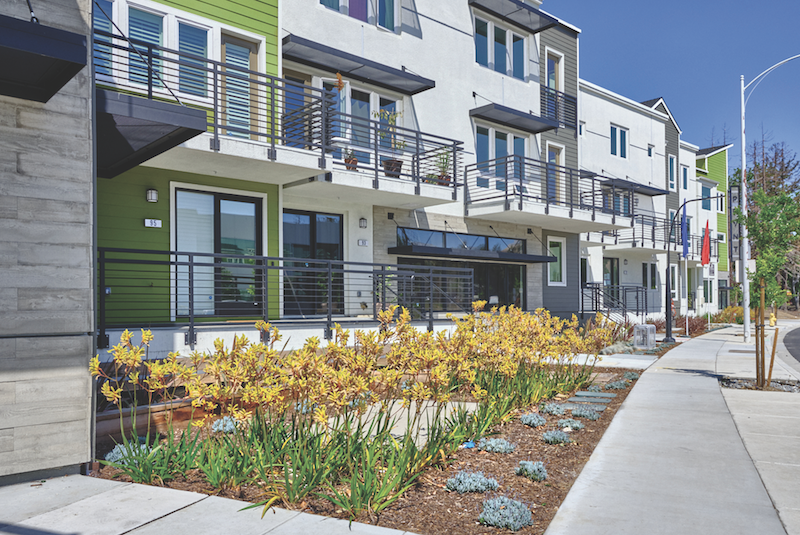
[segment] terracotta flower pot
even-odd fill
[[[381,162],[384,172],[387,177],[399,178],[401,173],[403,162],[402,160],[394,159],[386,159]]]
[[[344,160],[346,167],[347,170],[357,170],[358,163],[358,159],[354,157],[350,157],[352,158],[345,158]]]

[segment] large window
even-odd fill
[[[547,241],[547,247],[549,255],[557,259],[553,262],[548,263],[548,286],[566,286],[566,239],[558,237],[549,237]]]
[[[668,155],[668,175],[669,189],[675,191],[677,190],[676,177],[676,158],[672,155]]]
[[[681,170],[682,186],[684,190],[688,190],[688,167],[686,166],[681,166]]]
[[[702,209],[710,211],[711,209],[711,189],[706,186],[702,186]]]
[[[522,161],[526,153],[525,149],[527,137],[488,126],[476,125],[476,152],[477,162],[481,164],[496,159],[500,160],[493,165],[478,165],[482,175],[493,175],[501,180],[495,180],[493,185],[490,178],[485,176],[478,177],[477,187],[493,187],[504,192],[507,186],[505,179],[509,178],[518,179],[523,178],[523,165]],[[519,158],[507,158],[514,155]]]
[[[611,125],[610,128],[610,151],[612,155],[618,156],[621,158],[627,158],[628,144],[628,130],[619,126]]]
[[[525,37],[515,33],[507,27],[475,16],[474,22],[475,34],[474,34],[476,62],[495,71],[523,80],[525,79]]]
[[[642,283],[645,288],[652,289],[657,289],[657,263],[648,263],[646,262],[642,264]]]
[[[480,235],[434,230],[398,227],[397,232],[397,246],[404,246],[415,245],[420,246],[471,250],[490,251],[525,254],[525,240],[519,239]]]
[[[364,0],[320,0],[320,4],[326,7],[346,14],[355,19],[387,29],[391,31],[395,31],[395,21],[398,20],[398,10],[401,3],[397,0],[376,0],[372,1]]]

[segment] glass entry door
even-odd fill
[[[261,262],[257,257],[262,254],[261,245],[261,200],[233,195],[182,190],[176,190],[176,250],[182,253],[198,253],[191,256],[192,261],[191,282],[189,265],[178,265],[177,270],[177,315],[182,316],[190,314],[189,294],[193,295],[193,315],[251,315],[256,312],[261,313],[264,272],[257,267]],[[176,258],[181,263],[189,261],[190,255],[180,254]]]
[[[603,283],[605,287],[613,287],[607,291],[615,300],[619,299],[619,258],[603,258]]]
[[[329,264],[328,260],[343,260],[342,215],[286,210],[283,215],[283,256],[287,258],[306,259],[308,261],[286,261],[284,276],[284,315],[289,316],[303,316],[326,315],[328,311],[328,292],[329,288],[328,267],[332,266],[334,270],[330,277],[331,307],[332,314],[342,314],[344,310],[344,296],[342,264]]]

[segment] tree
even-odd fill
[[[767,147],[767,141],[763,133],[762,140],[753,142],[749,151],[751,160],[748,171],[748,188],[751,192],[759,189],[764,191],[769,195],[775,195],[781,193],[786,193],[793,196],[800,192],[800,163],[796,158],[796,154],[786,146],[785,142],[775,143]]]

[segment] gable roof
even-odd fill
[[[701,149],[696,154],[698,158],[703,157],[709,157],[733,146],[732,142],[731,144],[715,146]]]
[[[656,109],[660,106],[663,106],[664,111],[669,117],[678,132],[679,135],[682,134],[682,130],[680,128],[678,124],[668,107],[663,97],[659,97],[654,99],[643,101],[642,104],[651,108]]]

